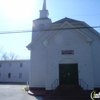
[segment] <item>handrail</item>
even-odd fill
[[[85,87],[86,86],[86,88],[88,90],[88,84],[83,80],[82,79],[79,79],[80,82],[80,84],[82,87]],[[84,85],[85,85],[85,86]]]
[[[58,85],[58,83],[59,79],[56,79],[51,86],[52,90],[54,90]]]

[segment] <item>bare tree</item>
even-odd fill
[[[7,54],[8,53],[2,53],[1,59],[4,60],[8,60],[9,58]]]
[[[16,53],[11,52],[9,56],[10,58],[10,60],[14,60],[18,59],[18,55],[14,54]]]
[[[14,60],[18,59],[18,55],[15,55],[17,54],[10,52],[12,53],[8,54],[5,52],[3,53],[2,54],[1,59],[4,60]]]
[[[16,53],[10,52],[9,55],[6,51],[5,53],[2,47],[0,49],[0,59],[3,60],[15,60],[19,58],[18,55],[14,54]]]
[[[6,56],[4,55],[6,54],[2,55],[3,53],[3,47],[0,47],[0,60],[2,60],[2,56]]]

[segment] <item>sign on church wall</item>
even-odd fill
[[[68,54],[74,54],[74,51],[72,50],[63,50],[62,53],[63,55]]]

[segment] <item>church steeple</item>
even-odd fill
[[[40,18],[39,18],[35,20],[33,20],[32,34],[32,42],[42,31],[42,30],[46,29],[46,27],[50,25],[52,22],[50,18],[48,18],[48,14],[49,16],[48,11],[46,7],[46,0],[43,0],[43,4],[42,8],[41,6],[42,10],[40,10]],[[39,31],[37,33],[37,30],[41,30]],[[35,33],[35,31],[36,31],[36,32]]]
[[[46,10],[46,0],[44,0],[43,6],[42,10]]]
[[[40,18],[48,18],[48,14],[49,16],[48,10],[46,10],[46,0],[44,0],[43,7],[41,11],[40,9]]]

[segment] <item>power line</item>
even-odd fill
[[[68,28],[62,28],[50,29],[37,30],[32,31],[28,30],[24,30],[16,31],[10,31],[0,32],[0,34],[7,34],[20,33],[24,33],[35,32],[48,31],[61,30],[68,30],[79,29],[83,29],[96,28],[100,28],[100,26],[94,26],[92,27],[80,27]]]

